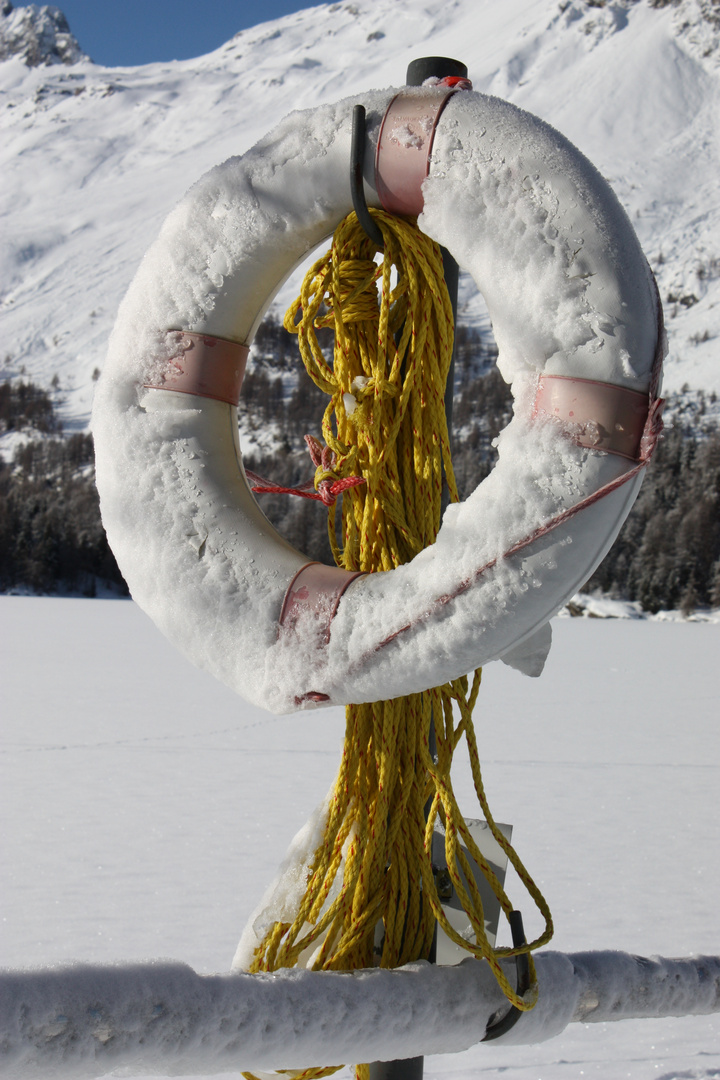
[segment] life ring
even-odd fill
[[[96,398],[93,421],[103,522],[134,599],[188,657],[250,700],[274,712],[395,697],[437,685],[497,658],[516,656],[589,576],[604,556],[633,503],[657,429],[657,391],[662,337],[660,307],[650,270],[621,204],[592,165],[553,128],[508,103],[471,91],[424,88],[377,92],[292,114],[251,150],[209,171],[169,215],[122,302]],[[313,567],[269,525],[250,490],[242,467],[235,403],[248,343],[282,282],[352,209],[349,176],[352,108],[359,101],[367,107],[367,145],[381,148],[379,179],[366,167],[366,201],[375,207],[413,175],[421,228],[448,249],[485,295],[499,348],[499,369],[514,391],[514,418],[499,438],[499,459],[492,473],[465,502],[447,508],[436,543],[399,569],[357,578],[333,567]],[[382,175],[383,144],[407,164]]]

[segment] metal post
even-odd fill
[[[449,76],[467,78],[467,67],[461,62],[447,57],[424,57],[412,61],[408,66],[406,80],[407,86],[419,86],[430,77],[441,78]],[[372,1063],[369,1068],[371,1080],[423,1080],[424,1057],[419,1057]],[[447,249],[442,248],[443,270],[453,312],[453,326],[456,321],[459,271],[458,264]],[[453,343],[453,352],[445,392],[445,407],[449,441],[451,438],[452,409],[454,386],[455,348]],[[444,482],[443,487],[443,510],[449,500],[449,492]],[[435,743],[434,726],[431,726],[430,739],[432,749]],[[434,962],[435,947],[434,942],[430,959]]]
[[[406,82],[410,86],[419,86],[428,78],[444,78],[449,77],[468,78],[468,67],[460,61],[446,57],[423,57],[412,61],[408,66]],[[453,311],[453,326],[456,326],[459,274],[459,268],[456,261],[447,249],[441,247],[444,275]],[[452,419],[455,373],[455,364],[456,348],[453,342],[453,351],[445,391],[445,408],[449,442],[452,450]],[[449,501],[449,493],[444,483],[443,498],[443,510]]]

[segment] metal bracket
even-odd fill
[[[491,1041],[500,1037],[510,1031],[524,1013],[514,1006],[510,1006],[509,1010],[498,1019],[489,1023],[485,1035],[481,1041]],[[516,992],[521,998],[530,988],[529,958],[527,953],[522,953],[515,956],[516,972]],[[511,911],[508,917],[512,936],[513,948],[519,948],[526,944],[522,916],[519,911]]]
[[[353,205],[359,222],[367,235],[380,251],[384,251],[384,242],[382,233],[370,214],[365,198],[363,184],[363,177],[366,125],[366,111],[364,105],[357,105],[353,107],[352,128],[350,183]]]

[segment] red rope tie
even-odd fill
[[[251,485],[251,490],[256,493],[288,494],[323,502],[328,508],[334,504],[338,496],[348,489],[365,483],[364,477],[354,476],[332,479],[328,477],[320,480],[317,484],[317,491],[312,490],[315,481],[308,481],[293,487],[284,487],[273,483],[250,470],[245,469],[246,475]],[[332,472],[336,462],[336,454],[328,447],[323,445],[310,434],[304,436],[313,463],[317,469],[321,469],[325,472]]]

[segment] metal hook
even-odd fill
[[[363,175],[366,123],[365,125],[366,111],[364,105],[357,105],[353,107],[350,182],[353,205],[359,222],[370,239],[380,251],[384,251],[384,243],[382,233],[370,214],[364,195],[363,182]]]
[[[498,1038],[512,1029],[523,1014],[518,1008],[512,1006],[498,1021],[489,1024],[484,1037],[481,1041],[490,1041]],[[516,991],[519,997],[523,997],[530,987],[530,979],[529,958],[527,953],[522,953],[515,956],[516,970]],[[508,918],[512,936],[513,948],[518,948],[526,944],[522,916],[519,911],[510,911]]]

